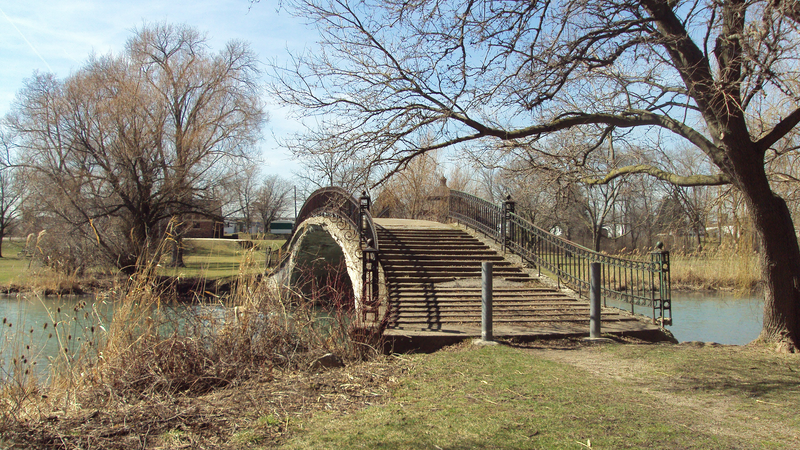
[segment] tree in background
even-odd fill
[[[240,216],[243,220],[245,229],[249,233],[253,227],[255,208],[256,195],[260,180],[260,171],[258,165],[254,160],[247,164],[237,173],[233,174],[231,178],[224,183],[229,198],[226,201],[228,207],[225,215],[229,217]]]
[[[301,145],[286,143],[305,170],[304,172],[294,174],[304,186],[304,190],[309,194],[319,188],[334,186],[343,188],[347,192],[360,192],[366,189],[371,173],[371,168],[365,161],[355,158],[348,154],[329,149],[315,148],[313,151]]]
[[[265,232],[268,232],[270,224],[282,214],[286,214],[290,206],[292,199],[292,192],[293,186],[287,181],[276,175],[268,175],[263,177],[255,192],[252,205],[254,212],[261,220],[265,228]]]
[[[638,164],[616,167],[602,177],[585,180],[601,185],[633,174],[646,174],[678,186],[731,184],[742,195],[761,248],[765,302],[764,324],[760,338],[792,352],[800,346],[800,251],[787,203],[772,190],[767,173],[767,156],[778,150],[800,121],[800,97],[794,89],[800,65],[800,3],[790,0],[671,1],[567,0],[556,2],[490,0],[446,3],[438,0],[398,1],[297,0],[290,3],[321,30],[323,53],[296,56],[294,67],[278,68],[271,92],[284,103],[300,107],[301,113],[321,117],[322,126],[296,138],[296,143],[311,151],[335,137],[343,154],[376,165],[402,168],[411,160],[429,151],[484,139],[504,141],[563,158],[570,165],[577,166],[604,141],[624,130],[636,130],[627,137],[645,149],[653,143],[687,143],[701,150],[712,169],[678,174],[659,164]],[[594,136],[597,143],[575,152],[547,144],[552,136],[564,133]],[[420,136],[433,136],[433,142],[421,148],[417,145]]]
[[[142,26],[128,42],[123,54],[94,57],[63,81],[49,74],[35,74],[21,91],[7,121],[18,138],[20,159],[30,172],[26,183],[31,191],[30,213],[47,218],[50,228],[69,229],[67,235],[93,244],[108,260],[120,268],[133,269],[160,240],[170,220],[176,245],[175,263],[181,264],[180,244],[185,214],[210,214],[212,188],[236,160],[244,159],[260,135],[261,126],[265,119],[258,88],[255,56],[243,42],[231,42],[219,53],[211,53],[203,36],[192,28],[161,23]]]
[[[17,223],[21,206],[23,190],[21,180],[19,173],[20,169],[12,164],[12,143],[10,138],[7,133],[0,131],[0,257],[2,257],[2,244],[3,240],[9,233]]]

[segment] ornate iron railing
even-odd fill
[[[362,312],[365,318],[369,312],[377,314],[380,308],[379,291],[379,244],[373,219],[370,212],[371,202],[370,197],[364,192],[358,200],[342,188],[334,187],[327,187],[319,189],[310,195],[298,213],[292,233],[293,236],[299,225],[309,218],[322,216],[336,218],[345,221],[358,235],[362,257]],[[293,240],[291,235],[287,244]],[[348,238],[356,238],[355,234]]]
[[[589,263],[597,262],[601,263],[601,294],[605,305],[608,299],[630,304],[631,311],[635,312],[635,306],[652,307],[652,319],[664,325],[672,323],[669,254],[658,245],[656,251],[652,252],[649,259],[624,258],[598,253],[550,233],[530,223],[515,213],[514,203],[508,198],[501,207],[474,196],[459,191],[451,191],[449,203],[449,217],[488,236],[498,242],[502,247],[516,254],[545,274],[576,291],[582,296],[588,297],[590,285]]]

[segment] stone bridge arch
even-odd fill
[[[358,200],[341,188],[330,187],[317,190],[308,198],[298,214],[292,234],[285,247],[288,255],[271,277],[273,283],[302,290],[302,284],[310,279],[319,284],[328,284],[327,281],[336,281],[336,286],[350,289],[352,296],[352,307],[358,311],[363,311],[364,281],[363,231],[359,229],[364,211]],[[325,277],[341,276],[341,280],[330,280]],[[368,214],[369,200],[367,196],[366,214]]]

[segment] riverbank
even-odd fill
[[[4,430],[1,446],[23,448],[280,448],[487,448],[510,449],[535,448],[795,448],[800,446],[800,420],[794,410],[800,399],[799,356],[778,354],[760,346],[674,345],[638,343],[591,345],[575,340],[533,343],[523,346],[475,346],[467,343],[432,354],[383,357],[339,368],[282,370],[265,366],[246,381],[198,395],[155,395],[136,401],[92,401],[77,391],[74,396],[86,405],[71,411],[53,408],[36,419],[14,423]]]
[[[277,250],[285,241],[280,239],[272,240],[192,239],[185,239],[185,267],[169,267],[169,256],[165,255],[157,266],[155,272],[160,284],[169,284],[181,295],[190,298],[199,294],[223,295],[229,292],[234,281],[242,276],[266,273],[265,255],[268,249]],[[94,294],[109,291],[129,277],[112,268],[92,268],[83,273],[63,273],[44,266],[35,258],[25,251],[25,242],[18,240],[4,240],[4,257],[0,259],[0,293],[9,294],[21,293],[54,296]]]

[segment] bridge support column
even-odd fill
[[[482,322],[481,335],[482,341],[487,342],[493,341],[492,293],[493,289],[493,262],[482,262],[482,309],[481,316]]]

